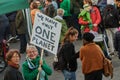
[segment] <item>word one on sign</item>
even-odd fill
[[[58,53],[57,52],[59,41],[61,30],[61,23],[60,23],[57,21],[39,12],[37,12],[35,16],[35,19],[33,27],[32,35],[31,40],[30,42],[35,45],[42,48],[43,49],[44,49],[54,54]]]

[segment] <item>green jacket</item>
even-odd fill
[[[64,9],[64,12],[65,10],[64,16],[71,16],[70,10],[71,10],[70,6],[71,6],[70,0],[63,0],[60,4],[60,8]]]
[[[59,42],[61,43],[64,37],[66,32],[67,32],[68,28],[66,23],[65,20],[61,19],[54,19],[56,20],[62,24],[61,33]]]
[[[89,21],[87,22],[92,23],[92,21],[90,17],[90,12],[86,11],[87,10],[82,10],[79,15],[78,18],[82,17],[84,21]],[[92,24],[90,24],[88,25],[91,30],[92,28]],[[84,25],[81,25],[81,26],[82,31],[85,27]]]
[[[32,61],[33,64],[38,66],[38,67],[32,70],[29,68],[27,61],[25,61],[22,65],[22,72],[25,80],[36,80],[38,72],[40,72],[38,70],[40,58],[40,56],[37,56],[39,57],[35,57],[37,58],[33,60]],[[51,69],[46,63],[44,59],[43,58],[43,63],[42,68],[45,72],[45,80],[48,80],[48,76],[46,75],[51,75],[52,74],[52,70]]]

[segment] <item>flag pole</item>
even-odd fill
[[[27,22],[27,27],[29,38],[29,43],[31,38],[32,32],[32,24],[30,12],[30,8],[26,8],[28,9],[25,9],[26,18]]]

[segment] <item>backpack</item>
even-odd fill
[[[115,28],[119,27],[119,20],[118,16],[119,16],[117,9],[112,5],[107,5],[103,11],[103,16],[102,14],[103,20],[103,22],[102,20],[104,28]]]
[[[113,77],[113,67],[112,62],[108,59],[104,57],[103,62],[103,73],[105,77],[107,77],[111,76],[111,80]]]
[[[66,63],[65,62],[63,52],[64,47],[63,46],[65,45],[61,46],[60,47],[58,50],[57,56],[53,57],[55,58],[53,62],[53,69],[56,71],[63,70]]]

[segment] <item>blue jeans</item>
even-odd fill
[[[65,78],[65,80],[76,80],[76,76],[75,72],[70,72],[66,70],[64,70],[62,71]]]

